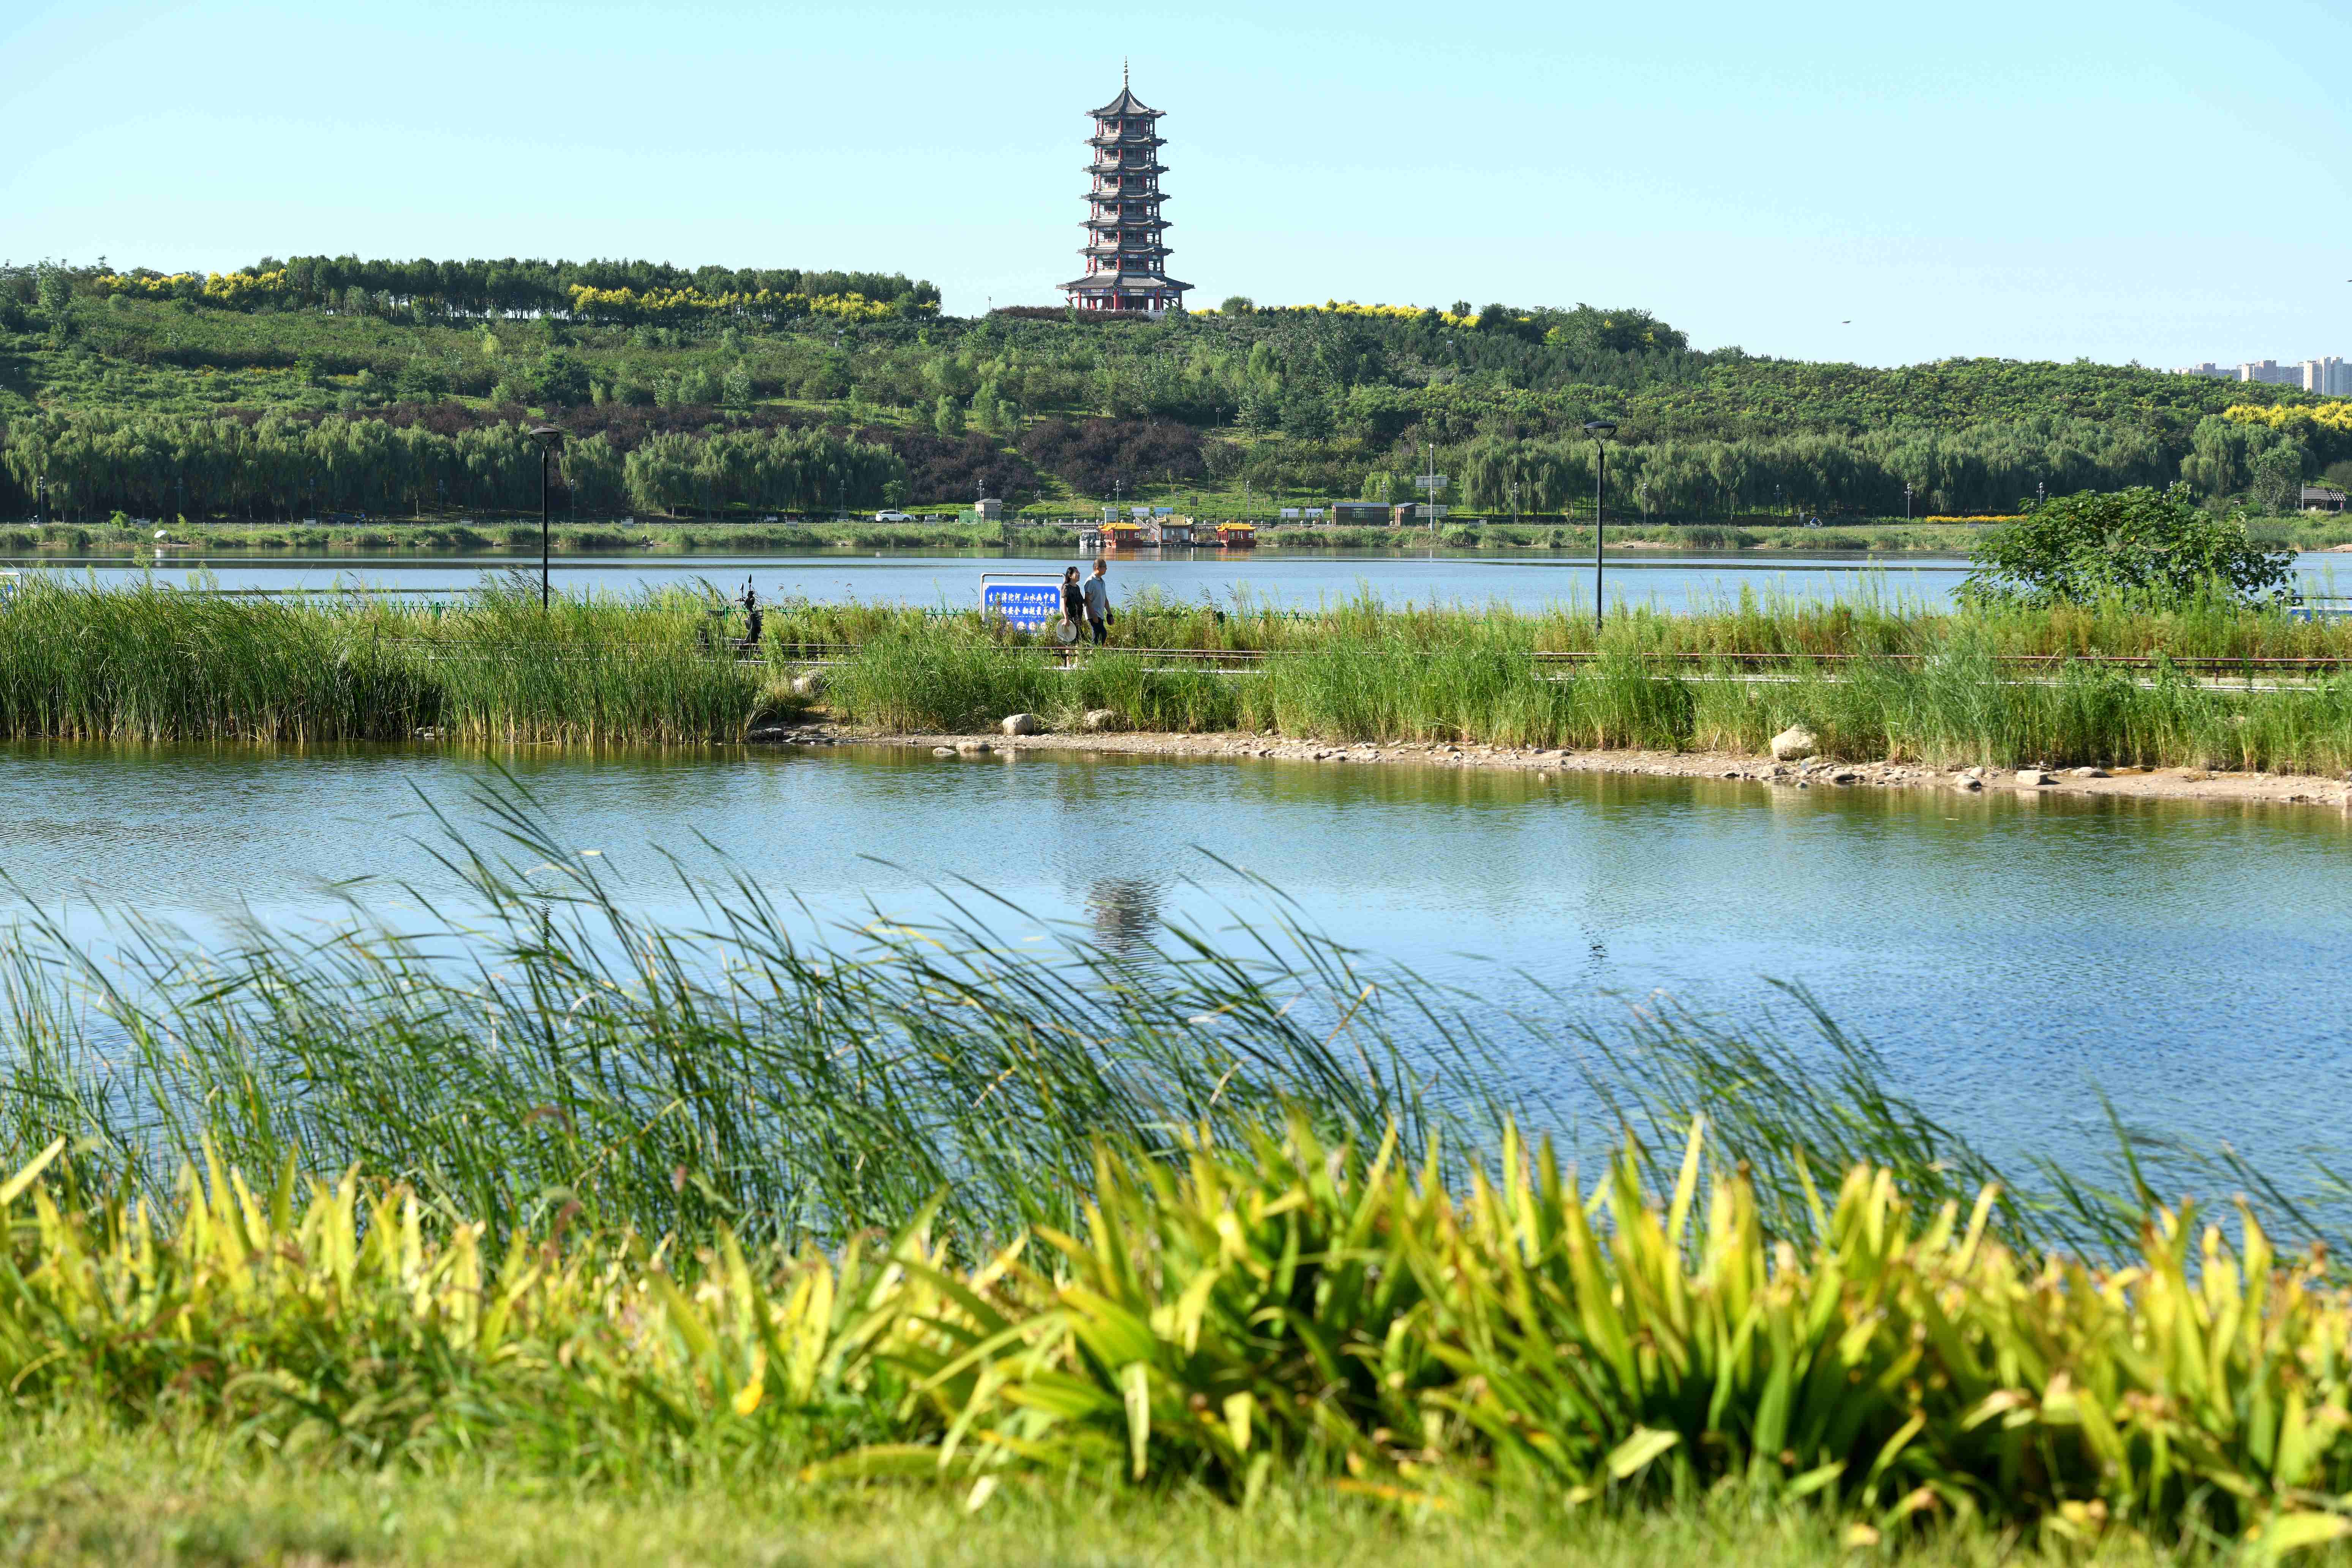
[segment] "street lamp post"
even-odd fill
[[[1602,627],[1604,610],[1602,593],[1604,581],[1603,546],[1605,540],[1605,465],[1606,443],[1618,430],[1617,422],[1607,420],[1586,421],[1582,427],[1595,438],[1598,458],[1596,472],[1595,612],[1596,633]]]
[[[550,607],[550,471],[552,456],[562,446],[566,432],[558,427],[544,425],[529,429],[527,433],[539,446],[541,459],[542,611]]]
[[[1911,521],[1914,489],[1912,484],[1906,482],[1904,492],[1906,503],[1906,522]]]

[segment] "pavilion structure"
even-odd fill
[[[1162,166],[1158,151],[1165,142],[1155,132],[1161,111],[1149,108],[1131,92],[1123,66],[1121,94],[1092,113],[1096,132],[1087,142],[1093,152],[1086,222],[1086,275],[1061,286],[1071,307],[1088,312],[1129,312],[1157,315],[1181,305],[1183,293],[1192,286],[1166,275],[1165,222],[1160,216]]]

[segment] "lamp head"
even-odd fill
[[[568,433],[562,428],[548,424],[529,428],[525,434],[544,447],[560,447],[563,442]]]
[[[1618,428],[1618,423],[1612,420],[1597,419],[1585,422],[1582,426],[1585,431],[1597,438],[1604,440],[1613,436]]]

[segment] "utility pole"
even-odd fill
[[[551,426],[540,426],[526,432],[539,445],[541,457],[541,546],[542,611],[549,609],[551,598],[550,579],[550,503],[551,465],[552,455],[561,446],[564,437],[563,430]]]
[[[1591,420],[1582,427],[1595,437],[1598,459],[1596,468],[1595,616],[1596,635],[1602,629],[1605,612],[1603,594],[1604,580],[1605,507],[1605,473],[1606,442],[1618,429],[1617,422],[1607,420]]]

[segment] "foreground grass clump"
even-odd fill
[[[488,1454],[536,1474],[636,1480],[789,1467],[812,1488],[896,1478],[950,1484],[976,1510],[1000,1491],[1084,1486],[1196,1487],[1241,1503],[1307,1481],[1411,1507],[1450,1507],[1487,1493],[1617,1510],[1731,1486],[1762,1502],[1811,1503],[1855,1524],[1855,1542],[1958,1521],[2078,1541],[2210,1531],[2286,1547],[2352,1531],[2334,1501],[2352,1480],[2352,1296],[2308,1260],[2281,1259],[2248,1215],[2236,1250],[2191,1211],[2151,1213],[2138,1258],[2116,1269],[2019,1253],[1989,1227],[1994,1202],[1916,1212],[1884,1171],[1852,1171],[1804,1246],[1767,1237],[1743,1176],[1704,1173],[1699,1128],[1671,1194],[1648,1194],[1622,1157],[1588,1194],[1550,1156],[1507,1143],[1464,1180],[1402,1163],[1399,1145],[1328,1147],[1297,1123],[1232,1149],[1201,1141],[1174,1166],[1106,1146],[1078,1233],[1036,1227],[970,1267],[952,1264],[916,1215],[895,1238],[747,1251],[723,1228],[698,1240],[518,1228],[494,1251],[478,1225],[431,1219],[414,1191],[351,1175],[305,1188],[289,1169],[257,1193],[233,1171],[92,1204],[41,1182],[45,1159],[11,1180],[9,1278],[0,1283],[0,1367],[20,1407],[95,1411],[110,1421],[230,1433],[284,1458],[427,1468]]]
[[[1308,933],[1269,927],[1239,956],[1192,935],[1157,948],[1009,941],[971,912],[919,930],[879,916],[829,942],[750,881],[681,882],[675,894],[703,918],[657,921],[615,898],[602,857],[567,845],[521,795],[485,795],[504,843],[453,836],[436,851],[462,881],[455,896],[359,885],[348,920],[317,941],[254,924],[203,941],[137,923],[99,950],[76,945],[53,925],[15,931],[0,977],[8,1091],[0,1095],[0,1169],[67,1133],[80,1190],[171,1191],[180,1164],[215,1158],[252,1170],[362,1168],[407,1181],[442,1215],[487,1225],[492,1242],[564,1215],[597,1232],[703,1237],[723,1224],[757,1243],[898,1227],[930,1205],[940,1238],[968,1251],[1034,1221],[1070,1226],[1098,1139],[1170,1156],[1186,1128],[1232,1136],[1310,1105],[1319,1134],[1338,1140],[1395,1122],[1415,1140],[1471,1117],[1492,1074],[1484,1045],[1446,998],[1402,989],[1392,1004],[1350,953]],[[415,910],[395,927],[376,910]]]

